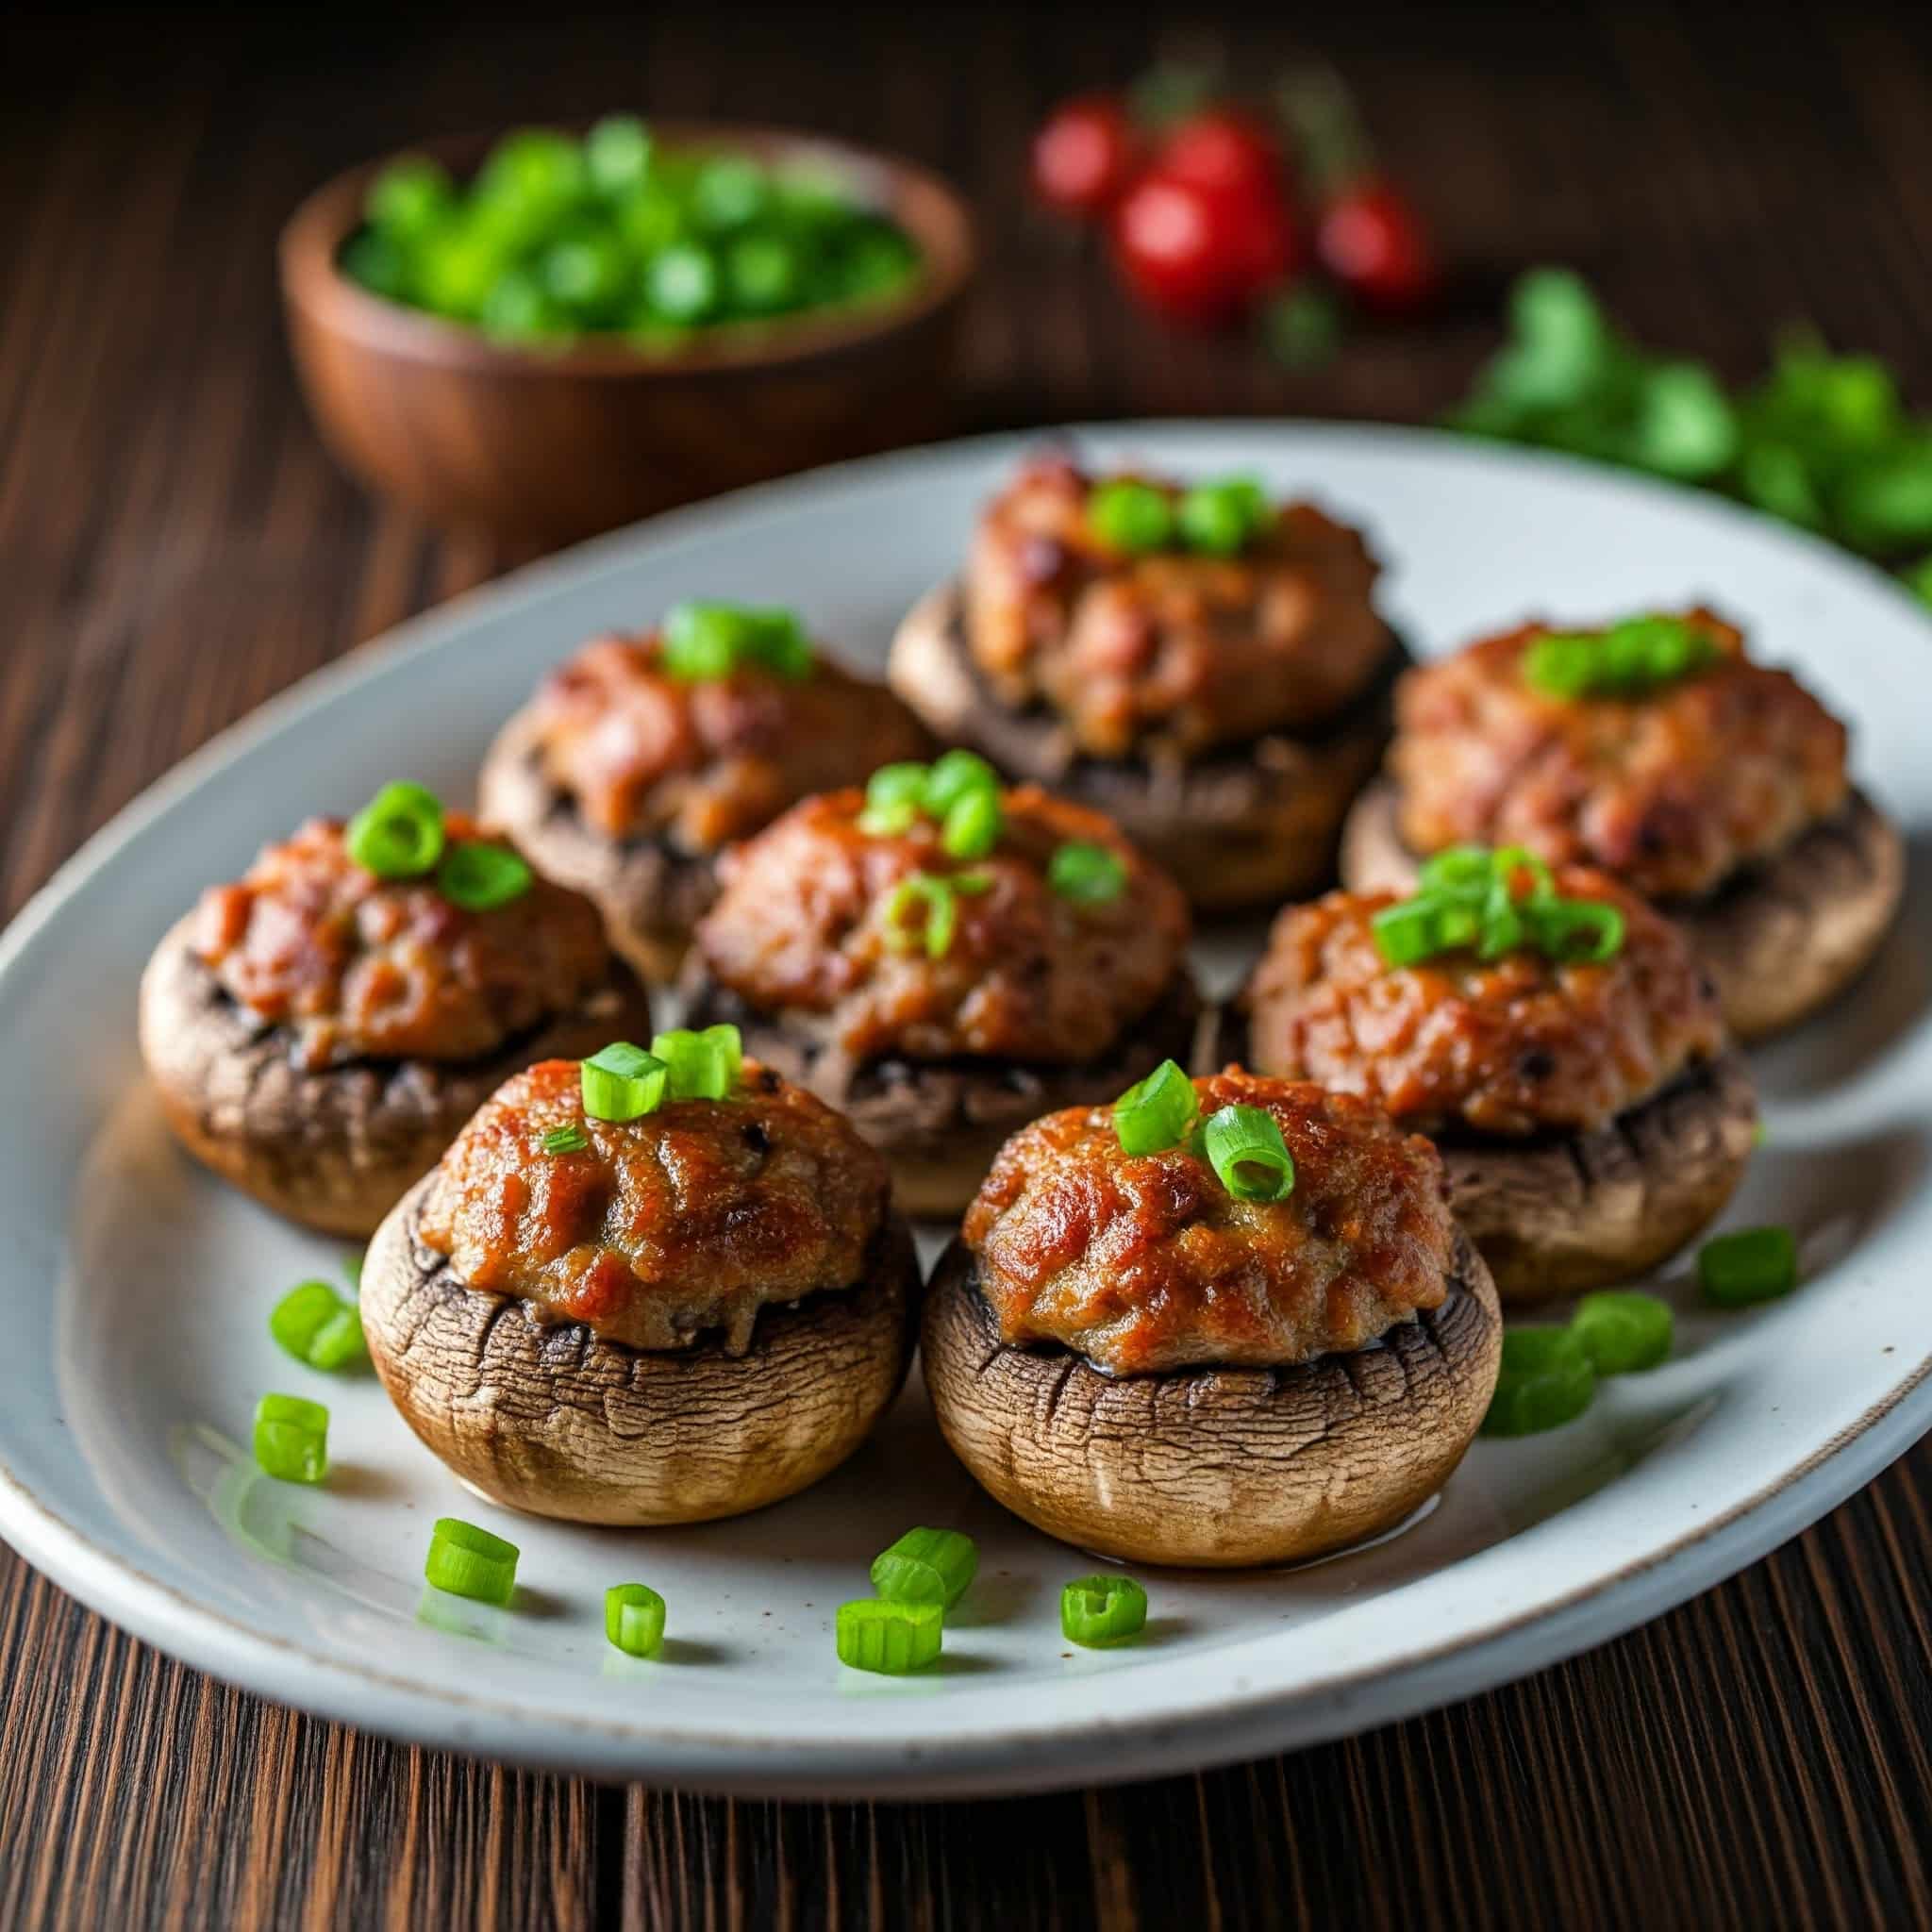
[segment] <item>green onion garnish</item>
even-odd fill
[[[870,1598],[841,1604],[836,1613],[836,1644],[839,1660],[854,1668],[888,1674],[904,1674],[928,1665],[940,1656],[942,1644],[942,1606],[936,1602],[902,1602]]]
[[[984,857],[992,851],[1002,832],[1003,813],[997,790],[977,789],[961,793],[945,810],[941,836],[941,847],[950,858],[971,859]]]
[[[1000,775],[991,764],[978,754],[959,747],[942,754],[926,774],[920,800],[921,808],[929,815],[942,820],[959,800],[974,792],[991,792],[996,800],[1001,789]]]
[[[1622,949],[1627,924],[1620,908],[1603,902],[1559,900],[1535,913],[1530,929],[1540,949],[1555,959],[1582,963],[1602,963],[1615,957]]]
[[[1176,518],[1181,538],[1190,549],[1209,555],[1233,556],[1241,551],[1267,524],[1271,515],[1269,503],[1259,484],[1251,477],[1234,476],[1203,483],[1186,491],[1179,502]]]
[[[1376,911],[1370,922],[1383,961],[1392,968],[1411,967],[1444,953],[1473,946],[1481,959],[1491,960],[1525,944],[1562,963],[1601,963],[1618,955],[1624,941],[1626,926],[1623,911],[1608,903],[1561,898],[1547,862],[1522,846],[1488,850],[1465,844],[1438,853],[1422,867],[1415,895]],[[1525,872],[1529,880],[1526,892],[1519,889]]]
[[[1226,1191],[1240,1200],[1263,1203],[1278,1201],[1293,1191],[1295,1176],[1294,1164],[1274,1117],[1258,1107],[1236,1104],[1218,1109],[1206,1123],[1203,1138],[1207,1158]]]
[[[514,901],[529,890],[534,880],[530,867],[518,854],[499,845],[480,841],[459,841],[445,852],[437,869],[436,883],[441,895],[461,909],[485,913]]]
[[[1097,1574],[1075,1579],[1063,1587],[1060,1597],[1060,1622],[1065,1639],[1086,1648],[1110,1647],[1141,1634],[1146,1623],[1147,1598],[1144,1589],[1131,1577]]]
[[[327,1472],[326,1437],[330,1413],[324,1405],[293,1395],[270,1393],[262,1395],[256,1409],[253,1438],[255,1459],[266,1474],[279,1480],[312,1485],[323,1483]]]
[[[1568,1327],[1544,1324],[1507,1327],[1503,1340],[1501,1369],[1494,1393],[1481,1430],[1490,1436],[1520,1436],[1553,1429],[1575,1418],[1589,1407],[1594,1393],[1595,1374],[1591,1356],[1582,1340]]]
[[[1195,1120],[1199,1106],[1192,1082],[1179,1065],[1170,1058],[1120,1096],[1112,1109],[1116,1136],[1123,1152],[1137,1157],[1163,1151],[1181,1143]]]
[[[580,1088],[584,1109],[591,1118],[613,1123],[630,1121],[655,1111],[664,1099],[670,1072],[662,1060],[629,1042],[614,1042],[580,1064]]]
[[[922,812],[930,771],[923,762],[904,761],[880,767],[872,775],[866,787],[865,805],[857,822],[859,829],[870,836],[898,836],[910,828]]]
[[[1738,1308],[1778,1297],[1795,1289],[1798,1279],[1798,1260],[1795,1238],[1789,1226],[1768,1225],[1720,1235],[1702,1245],[1696,1262],[1705,1298],[1721,1307]]]
[[[937,1603],[946,1611],[953,1607],[977,1573],[978,1547],[972,1539],[957,1531],[918,1527],[906,1532],[874,1560],[870,1574],[874,1591],[882,1600],[905,1603]]]
[[[337,1373],[362,1366],[368,1360],[368,1351],[358,1308],[344,1304],[318,1331],[311,1341],[308,1357],[310,1366],[325,1373]]]
[[[729,1097],[740,1076],[742,1056],[741,1033],[735,1024],[724,1024],[697,1031],[683,1028],[658,1034],[653,1039],[650,1051],[668,1070],[668,1098],[675,1100],[703,1099],[723,1100]]]
[[[545,1155],[554,1157],[584,1151],[591,1144],[583,1127],[575,1123],[569,1123],[547,1130],[541,1138],[541,1147]]]
[[[1157,552],[1172,543],[1174,533],[1174,510],[1168,493],[1149,484],[1124,478],[1105,483],[1093,490],[1087,503],[1088,525],[1110,549],[1131,554]]]
[[[608,1641],[620,1651],[636,1657],[648,1658],[657,1656],[662,1645],[666,1609],[663,1597],[644,1584],[630,1583],[609,1587],[605,1597],[605,1619]]]
[[[749,665],[796,681],[809,676],[814,667],[813,653],[800,619],[791,609],[744,607],[714,602],[687,601],[675,606],[666,615],[661,628],[660,659],[673,676],[689,682],[722,679]]]
[[[424,1569],[429,1585],[449,1593],[502,1607],[508,1605],[514,1595],[519,1547],[460,1519],[443,1518],[436,1521]]]
[[[1596,1375],[1606,1375],[1645,1371],[1667,1359],[1673,1343],[1674,1321],[1670,1306],[1656,1295],[1635,1291],[1601,1291],[1582,1297],[1568,1325],[1590,1357]]]
[[[330,1372],[358,1365],[367,1357],[358,1311],[326,1281],[309,1280],[297,1285],[278,1302],[269,1316],[270,1335],[290,1356],[310,1367]]]
[[[443,853],[445,835],[442,805],[434,793],[415,783],[401,780],[386,786],[349,821],[344,837],[345,851],[353,862],[382,879],[400,879],[420,876],[433,869]]]
[[[1682,618],[1654,615],[1625,619],[1599,634],[1546,634],[1534,641],[1523,658],[1523,672],[1527,682],[1552,695],[1566,698],[1599,695],[1633,696],[1707,669],[1722,654],[1706,634]]]
[[[955,749],[929,767],[910,760],[883,767],[874,774],[866,789],[865,804],[856,823],[869,836],[894,837],[908,832],[923,814],[941,825],[941,848],[951,857],[969,859],[986,856],[996,844],[1004,825],[999,776],[992,766],[975,753]]]
[[[951,878],[917,872],[898,882],[885,906],[888,943],[894,951],[910,952],[923,941],[927,956],[938,959],[949,952],[957,925],[956,882]]]
[[[1128,869],[1120,856],[1109,847],[1090,841],[1074,841],[1059,844],[1049,860],[1047,878],[1050,888],[1059,895],[1079,904],[1098,905],[1113,902],[1125,889]]]

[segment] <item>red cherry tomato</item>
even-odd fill
[[[1283,191],[1283,158],[1278,144],[1265,127],[1239,111],[1224,108],[1210,108],[1188,116],[1174,126],[1160,144],[1153,164],[1163,175],[1210,190],[1280,196]]]
[[[1131,177],[1139,158],[1139,134],[1124,104],[1110,95],[1088,95],[1070,100],[1056,109],[1036,134],[1031,158],[1033,185],[1038,195],[1050,206],[1069,213],[1089,215],[1104,211],[1117,200]]]
[[[1156,169],[1136,182],[1115,209],[1112,237],[1116,261],[1130,289],[1150,307],[1175,320],[1205,325],[1228,321],[1253,305],[1259,296],[1287,279],[1297,264],[1298,242],[1290,207],[1277,192],[1215,190]]]
[[[1386,180],[1372,176],[1354,183],[1330,201],[1322,212],[1316,234],[1317,256],[1330,275],[1367,307],[1393,313],[1410,310],[1424,302],[1434,288],[1436,274],[1433,253],[1421,220],[1409,201]]]

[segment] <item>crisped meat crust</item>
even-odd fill
[[[1490,1134],[1593,1128],[1657,1093],[1689,1067],[1722,1051],[1724,1031],[1716,995],[1682,934],[1602,872],[1565,867],[1555,877],[1564,897],[1614,903],[1626,921],[1624,948],[1603,964],[1559,964],[1526,947],[1487,963],[1463,951],[1398,970],[1385,965],[1373,938],[1373,916],[1402,896],[1392,891],[1338,892],[1282,913],[1244,993],[1251,1065],[1270,1074],[1314,1081],[1375,1101],[1405,1125],[1434,1133],[1458,1124]]]
[[[888,1211],[885,1166],[839,1113],[749,1060],[730,1100],[670,1102],[645,1117],[620,1124],[585,1117],[576,1061],[548,1060],[511,1079],[483,1107],[444,1155],[423,1203],[422,1237],[470,1288],[525,1300],[543,1321],[585,1323],[603,1338],[641,1349],[680,1348],[707,1330],[723,1330],[733,1353],[746,1348],[759,1308],[859,1282],[868,1247]],[[541,1145],[547,1130],[577,1124],[590,1143],[582,1151],[548,1156]]]
[[[1441,1158],[1429,1141],[1398,1129],[1375,1108],[1352,1096],[1231,1070],[1194,1082],[1203,1117],[1231,1103],[1263,1108],[1274,1118],[1297,1167],[1294,1190],[1279,1203],[1247,1204],[1228,1194],[1206,1162],[1181,1148],[1135,1158],[1122,1152],[1108,1106],[1048,1115],[1009,1141],[967,1214],[961,1236],[978,1257],[981,1286],[1007,1343],[1058,1342],[1117,1375],[1204,1365],[1274,1367],[1360,1348],[1412,1314],[1442,1302],[1456,1240]]]
[[[855,790],[807,800],[723,860],[724,891],[695,937],[708,976],[756,1008],[862,1060],[888,1055],[926,1061],[965,1055],[1062,1065],[1098,1058],[1170,988],[1180,967],[1191,926],[1182,894],[1101,816],[1026,786],[1004,793],[1005,832],[990,856],[962,863],[944,857],[936,825],[923,820],[902,836],[871,836],[858,829],[864,798]],[[934,959],[888,917],[899,882],[918,874],[980,875],[986,890],[958,896],[956,928],[947,952]],[[1127,871],[1123,891],[1098,906],[1065,899],[1046,883],[1051,855],[1066,841],[1094,842],[1114,851]]]
[[[1724,654],[1716,667],[1635,698],[1558,699],[1527,683],[1521,658],[1550,625],[1527,625],[1407,674],[1397,694],[1397,736],[1389,763],[1401,791],[1401,831],[1407,844],[1424,855],[1460,841],[1524,844],[1552,862],[1600,864],[1652,898],[1691,897],[1708,891],[1740,867],[1769,857],[1842,804],[1847,792],[1845,729],[1790,674],[1747,661],[1739,631],[1707,610],[1686,612]]]
[[[687,852],[708,852],[756,831],[802,796],[861,780],[881,763],[924,757],[929,745],[924,731],[891,693],[821,658],[810,676],[795,680],[760,668],[740,669],[722,680],[683,681],[662,670],[656,635],[595,640],[556,670],[531,701],[529,738],[541,776],[556,792],[569,797],[589,827],[616,841],[665,835]]]
[[[1272,527],[1237,557],[1225,558],[1174,552],[1133,558],[1112,551],[1090,529],[1085,508],[1092,479],[1060,459],[1030,463],[989,507],[976,533],[965,575],[967,631],[975,662],[1003,701],[1015,707],[1043,702],[1064,718],[1079,749],[1104,758],[1161,750],[1187,756],[1267,732],[1313,726],[1342,708],[1367,687],[1390,647],[1390,635],[1370,601],[1376,570],[1357,533],[1305,504],[1282,506]]]
[[[207,890],[195,918],[192,945],[225,992],[265,1023],[290,1028],[298,1064],[313,1069],[366,1058],[465,1061],[491,1055],[515,1036],[576,1006],[609,972],[609,956],[599,916],[590,901],[539,875],[521,896],[491,911],[468,912],[442,896],[432,878],[389,882],[364,870],[347,857],[341,822],[317,818],[262,852],[242,880]],[[490,837],[458,813],[445,821],[449,843]]]

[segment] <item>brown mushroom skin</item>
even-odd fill
[[[1899,829],[1856,789],[1840,810],[1808,827],[1772,859],[1740,874],[1706,898],[1659,904],[1691,939],[1718,987],[1726,1024],[1735,1039],[1750,1042],[1784,1031],[1825,1007],[1856,979],[1872,959],[1894,920],[1905,888],[1905,845]],[[1350,813],[1342,834],[1341,866],[1343,883],[1352,890],[1413,888],[1421,861],[1400,838],[1397,790],[1386,777],[1366,790]]]
[[[942,1434],[970,1473],[1001,1505],[1053,1538],[1123,1561],[1204,1568],[1255,1567],[1303,1560],[1347,1547],[1394,1527],[1443,1486],[1474,1438],[1495,1387],[1503,1321],[1490,1273],[1465,1236],[1458,1235],[1448,1294],[1441,1306],[1397,1324],[1374,1345],[1277,1369],[1195,1369],[1114,1378],[1065,1347],[1022,1348],[1003,1343],[970,1250],[956,1241],[941,1257],[928,1291],[921,1336],[923,1371]]]
[[[372,1358],[390,1397],[412,1430],[458,1476],[495,1503],[533,1514],[597,1525],[641,1526],[704,1522],[744,1513],[791,1495],[823,1478],[854,1452],[898,1392],[909,1363],[918,1310],[920,1269],[904,1222],[888,1220],[872,1240],[864,1278],[848,1289],[759,1310],[749,1351],[734,1357],[712,1337],[679,1351],[639,1351],[602,1339],[582,1324],[541,1324],[525,1302],[471,1290],[419,1236],[427,1179],[414,1187],[378,1228],[365,1259],[359,1306]]]
[[[1063,727],[1045,711],[1016,711],[1002,705],[976,669],[965,639],[959,588],[950,581],[928,593],[905,618],[892,644],[886,675],[895,691],[941,741],[977,749],[1015,781],[1029,781],[1107,814],[1146,854],[1181,882],[1195,908],[1223,914],[1308,893],[1332,876],[1339,833],[1349,806],[1379,764],[1392,730],[1391,691],[1408,658],[1392,632],[1384,664],[1369,686],[1318,732],[1274,732],[1189,762],[1080,758]]]
[[[329,1235],[365,1240],[408,1190],[433,1167],[460,1128],[507,1077],[540,1059],[582,1058],[619,1039],[649,1039],[652,1025],[648,997],[627,967],[614,958],[605,981],[574,1008],[486,1057],[457,1062],[411,1058],[305,1069],[291,1052],[288,1030],[261,1023],[227,995],[194,946],[195,915],[190,913],[166,934],[143,973],[139,1000],[140,1046],[170,1125],[191,1154],[218,1174],[286,1218]]]

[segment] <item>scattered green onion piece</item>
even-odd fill
[[[431,1586],[453,1594],[500,1607],[508,1606],[514,1596],[519,1547],[460,1519],[443,1518],[436,1521],[425,1565],[425,1576]]]
[[[264,1473],[279,1480],[312,1485],[323,1483],[327,1472],[326,1436],[330,1413],[324,1405],[290,1394],[269,1393],[260,1397],[255,1415],[253,1443],[255,1458]]]
[[[1683,618],[1652,614],[1622,620],[1598,635],[1548,633],[1534,640],[1523,658],[1523,674],[1529,683],[1554,696],[1571,698],[1591,695],[1632,695],[1675,681],[1708,667],[1720,655],[1710,640]]]
[[[1179,1065],[1170,1058],[1119,1097],[1112,1110],[1117,1140],[1124,1152],[1135,1158],[1174,1148],[1184,1140],[1196,1116],[1199,1105],[1192,1082]]]
[[[1049,861],[1046,878],[1051,889],[1060,896],[1080,904],[1098,905],[1110,903],[1120,897],[1127,883],[1127,867],[1119,855],[1108,846],[1085,841],[1069,841],[1057,847]]]
[[[584,1151],[591,1144],[583,1127],[575,1123],[569,1123],[545,1131],[541,1143],[544,1155],[553,1157]]]
[[[1445,848],[1427,858],[1421,867],[1418,881],[1419,893],[1426,895],[1486,894],[1494,870],[1494,856],[1487,846],[1465,844]]]
[[[615,1648],[633,1657],[649,1658],[656,1657],[662,1647],[667,1605],[658,1592],[639,1582],[609,1587],[605,1596],[605,1620],[607,1638]]]
[[[1636,1291],[1602,1291],[1584,1295],[1573,1316],[1569,1326],[1590,1357],[1595,1374],[1601,1376],[1644,1371],[1657,1366],[1668,1357],[1673,1344],[1674,1320],[1670,1306],[1657,1296]]]
[[[956,930],[958,913],[955,882],[944,877],[918,872],[898,882],[885,907],[889,946],[897,951],[909,952],[922,942],[928,958],[941,958],[949,952]],[[919,907],[924,908],[922,924],[911,917]]]
[[[906,1602],[869,1598],[841,1604],[836,1613],[836,1644],[839,1660],[851,1667],[886,1674],[905,1674],[929,1665],[941,1654],[944,1612],[938,1602]]]
[[[1522,844],[1495,848],[1489,856],[1493,882],[1500,883],[1511,900],[1534,906],[1555,900],[1557,896],[1551,866],[1540,856]],[[1515,890],[1515,874],[1525,871],[1530,874],[1532,883],[1528,894],[1518,894]]]
[[[1707,1300],[1724,1307],[1742,1307],[1784,1295],[1797,1287],[1798,1260],[1795,1238],[1789,1226],[1769,1225],[1721,1235],[1703,1244],[1697,1258],[1699,1279]]]
[[[954,892],[957,896],[976,896],[991,891],[994,883],[993,875],[986,871],[973,870],[952,874],[949,882]]]
[[[625,1122],[654,1112],[664,1099],[670,1072],[662,1060],[629,1042],[614,1042],[580,1064],[580,1089],[584,1109],[591,1118],[609,1122]]]
[[[655,1035],[649,1051],[669,1069],[668,1098],[675,1100],[705,1099],[723,1100],[729,1097],[738,1079],[743,1052],[738,1027],[725,1024],[697,1031],[678,1029]]]
[[[306,1364],[310,1364],[310,1351],[319,1333],[343,1309],[343,1301],[332,1284],[318,1279],[303,1281],[282,1297],[269,1314],[270,1335],[288,1355]]]
[[[1230,557],[1240,553],[1265,524],[1268,514],[1267,500],[1258,484],[1250,477],[1232,477],[1201,484],[1183,493],[1174,515],[1181,537],[1190,549],[1205,554]]]
[[[858,820],[858,828],[870,836],[897,836],[909,829],[921,814],[929,780],[929,768],[922,763],[906,761],[886,765],[874,772],[866,787],[865,805]]]
[[[1528,924],[1538,947],[1555,959],[1577,963],[1603,963],[1621,952],[1625,934],[1625,919],[1620,908],[1604,902],[1559,899],[1546,906],[1531,908]]]
[[[1394,969],[1420,964],[1441,949],[1438,941],[1440,901],[1430,895],[1400,902],[1378,910],[1371,919],[1372,935],[1384,962]]]
[[[813,653],[800,619],[791,610],[688,600],[667,611],[661,629],[660,657],[670,675],[686,681],[714,681],[727,677],[741,668],[751,664],[797,681],[809,675],[814,666]]]
[[[311,1341],[308,1358],[309,1366],[325,1373],[338,1373],[360,1366],[368,1360],[367,1345],[358,1308],[344,1305],[320,1328]]]
[[[435,867],[444,849],[444,818],[441,801],[423,786],[402,780],[386,786],[350,820],[343,841],[350,860],[380,878],[400,879],[420,876]]]
[[[1283,1199],[1294,1189],[1295,1166],[1274,1118],[1263,1108],[1240,1104],[1222,1108],[1207,1120],[1203,1135],[1206,1157],[1227,1191],[1238,1199],[1264,1204]]]
[[[615,197],[641,186],[650,170],[654,143],[645,124],[632,115],[607,115],[591,126],[584,140],[584,158],[591,185],[602,194]]]
[[[1585,1343],[1566,1326],[1529,1324],[1506,1328],[1498,1383],[1481,1427],[1490,1436],[1522,1436],[1556,1428],[1580,1415],[1590,1405],[1594,1393],[1595,1373]]]
[[[1159,551],[1172,543],[1174,532],[1174,512],[1169,494],[1155,486],[1124,477],[1100,485],[1090,495],[1087,507],[1088,521],[1094,533],[1110,548],[1129,555]]]
[[[443,897],[461,909],[476,912],[487,912],[510,903],[528,891],[533,882],[532,869],[518,854],[490,841],[459,841],[445,852],[437,869],[437,888]]]
[[[973,1539],[954,1530],[917,1527],[906,1532],[874,1560],[870,1574],[875,1593],[884,1600],[906,1603],[936,1603],[950,1611],[972,1582],[978,1565],[978,1549]]]
[[[963,859],[979,858],[991,853],[998,842],[1003,827],[1003,811],[997,791],[973,790],[962,794],[945,810],[941,838],[941,847],[952,858]]]
[[[1132,1639],[1145,1628],[1148,1598],[1142,1586],[1130,1577],[1096,1574],[1074,1580],[1063,1587],[1060,1597],[1060,1622],[1066,1640],[1088,1648],[1110,1647]]]
[[[997,799],[1001,790],[1000,776],[994,767],[981,756],[961,747],[944,752],[925,774],[919,800],[925,812],[942,820],[956,804],[973,792],[990,792]]]

